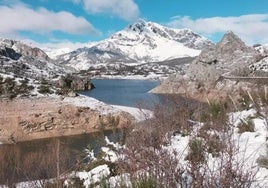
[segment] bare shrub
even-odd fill
[[[181,176],[183,172],[179,166],[179,161],[176,152],[171,152],[164,149],[160,149],[161,145],[164,144],[163,134],[155,130],[144,128],[146,129],[137,130],[131,133],[127,136],[126,145],[125,149],[123,151],[124,157],[119,161],[119,165],[121,173],[129,173],[131,176],[135,187],[138,187],[142,185],[156,185],[161,187],[165,186],[170,187],[174,187],[178,184],[180,180],[179,176]]]
[[[197,188],[202,187],[248,187],[252,186],[257,170],[250,168],[246,168],[244,164],[246,159],[237,159],[238,146],[234,143],[233,125],[229,124],[227,113],[231,110],[231,105],[225,102],[217,103],[211,103],[207,112],[208,118],[202,124],[194,125],[190,123],[195,117],[193,112],[188,108],[181,109],[177,102],[172,101],[171,105],[167,103],[161,106],[156,106],[155,118],[148,120],[126,136],[126,148],[122,151],[124,157],[119,161],[120,173],[129,173],[134,183],[141,183],[133,185],[161,187],[176,187],[180,186]],[[180,164],[183,154],[168,150],[163,147],[169,145],[169,141],[173,133],[182,135],[185,130],[189,136],[189,142],[188,146],[184,151],[188,153],[185,159],[189,161],[184,165]],[[211,160],[215,162],[214,166]]]
[[[240,122],[237,127],[238,129],[238,133],[250,132],[254,132],[255,127],[253,122],[251,118],[247,118],[246,120],[241,119]]]
[[[0,184],[3,184],[9,186],[7,187],[12,187],[16,181],[17,180],[18,168],[20,166],[19,162],[20,156],[20,151],[15,147],[11,149],[7,146],[1,146],[0,165]]]

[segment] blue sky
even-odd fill
[[[268,43],[268,0],[0,0],[0,37],[5,38],[12,38],[32,41],[37,44],[49,45],[57,47],[61,47],[68,46],[74,48],[92,41],[97,41],[106,38],[113,33],[125,27],[140,18],[174,28],[189,28],[215,42],[219,41],[221,36],[228,30],[232,30],[240,36],[247,44],[262,43]]]

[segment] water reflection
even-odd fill
[[[5,184],[11,187],[13,182],[17,182],[33,180],[48,179],[56,176],[58,171],[59,174],[64,174],[76,170],[78,167],[78,162],[87,162],[86,160],[82,161],[84,148],[86,148],[94,150],[95,155],[100,151],[101,147],[106,145],[105,138],[106,136],[111,141],[118,142],[122,142],[123,136],[122,130],[117,129],[102,132],[87,134],[73,136],[53,138],[51,139],[44,139],[31,141],[18,143],[14,145],[0,145],[0,184]],[[58,164],[59,168],[56,168]]]

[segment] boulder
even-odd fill
[[[61,76],[59,80],[58,81],[58,85],[60,88],[73,90],[75,91],[79,91],[90,90],[95,88],[94,84],[90,82],[90,78],[87,76],[69,75],[65,75],[67,76]]]

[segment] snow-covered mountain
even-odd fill
[[[139,63],[137,64],[152,62],[156,62],[185,57],[193,57],[198,56],[202,49],[209,48],[207,47],[214,44],[209,40],[195,33],[188,29],[171,29],[152,22],[146,22],[143,20],[139,20],[139,21],[112,35],[108,38],[97,43],[90,47],[81,48],[75,51],[57,57],[57,61],[80,70],[86,70],[97,64],[120,63],[128,64],[131,63]]]

